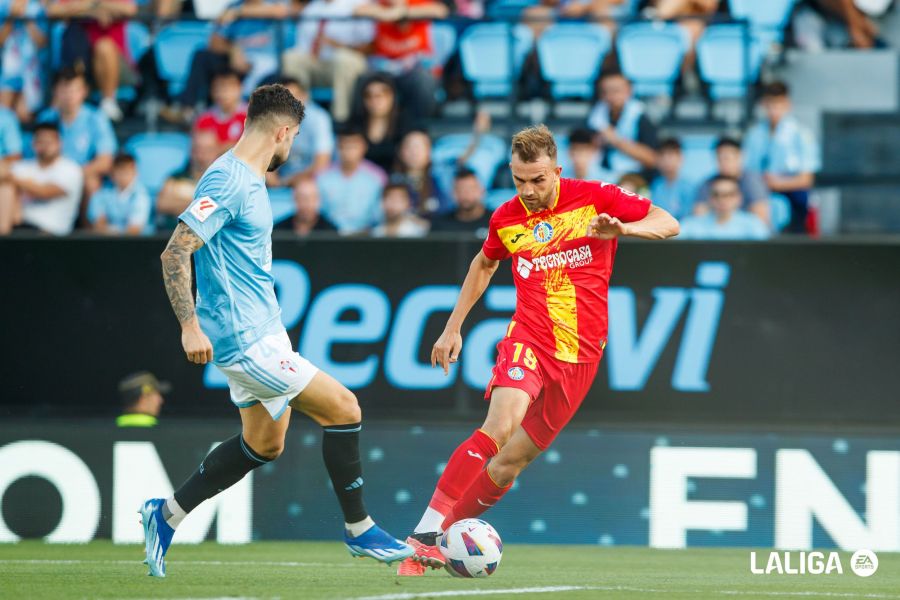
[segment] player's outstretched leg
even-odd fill
[[[187,515],[203,501],[216,495],[239,481],[250,471],[277,458],[283,449],[284,436],[289,423],[290,411],[286,411],[277,421],[273,421],[270,415],[260,404],[240,409],[243,425],[243,432],[221,443],[208,454],[197,469],[169,499],[152,499],[145,502],[140,510],[145,536],[145,559],[151,576],[162,577],[166,575],[165,557],[176,528]]]
[[[378,526],[368,514],[363,501],[364,482],[359,451],[359,437],[361,429],[361,413],[355,396],[348,389],[323,372],[318,372],[310,383],[299,396],[292,401],[291,406],[307,414],[323,427],[323,440],[322,447],[323,459],[344,516],[344,541],[351,555],[358,557],[370,557],[381,562],[389,563],[407,558],[413,554],[413,549],[408,545],[396,539]]]
[[[451,456],[438,482],[433,496],[420,521],[407,541],[416,550],[413,560],[404,561],[398,569],[398,576],[415,576],[424,574],[425,567],[440,568],[446,563],[437,545],[438,539],[444,529],[442,524],[458,502],[484,471],[485,466],[501,449],[522,420],[530,400],[528,394],[518,389],[496,387],[492,390],[490,407],[484,425],[458,447]]]

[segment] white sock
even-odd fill
[[[434,532],[441,533],[441,526],[446,516],[429,506],[426,509],[419,523],[414,529],[414,533],[430,533]]]
[[[345,523],[345,527],[352,537],[358,537],[375,525],[374,521],[371,517],[367,517],[363,520],[355,523]]]
[[[166,522],[175,530],[181,522],[188,514],[182,509],[173,496],[166,500],[165,507],[170,514],[170,516],[166,517]]]

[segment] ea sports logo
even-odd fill
[[[523,379],[525,374],[523,369],[520,367],[513,367],[508,370],[508,374],[509,378],[515,381],[519,381]]]
[[[851,556],[851,570],[857,575],[861,577],[868,577],[874,574],[878,568],[878,559],[875,553],[869,550],[858,550]]]
[[[548,222],[542,221],[533,227],[533,235],[535,240],[540,243],[544,243],[548,242],[552,239],[554,231],[552,227]]]

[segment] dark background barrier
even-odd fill
[[[697,430],[572,427],[524,473],[499,506],[485,514],[507,542],[653,545],[658,546],[779,546],[796,550],[825,547],[900,550],[900,441],[894,436],[861,436],[838,431],[809,435],[758,432],[722,433]],[[109,423],[29,421],[0,423],[0,542],[55,534],[55,541],[82,541],[99,537],[138,543],[143,536],[134,511],[144,498],[166,494],[194,469],[212,444],[234,434],[236,422],[172,420],[153,430],[118,430]],[[339,539],[342,523],[321,459],[319,428],[298,417],[289,430],[285,452],[277,461],[254,471],[243,496],[238,493],[215,519],[198,508],[179,529],[177,543],[207,538],[236,542],[258,539]],[[434,424],[418,425],[377,422],[366,425],[361,439],[367,506],[375,518],[396,535],[406,534],[417,522],[450,451],[472,428]],[[693,502],[708,502],[700,513],[687,514]]]
[[[900,244],[811,243],[711,244],[683,243],[623,243],[618,253],[610,302],[611,335],[598,379],[578,418],[585,421],[844,424],[896,426],[900,421],[897,392],[900,381]],[[341,239],[306,241],[276,239],[274,253],[279,295],[292,340],[305,355],[355,388],[368,418],[472,418],[484,411],[480,400],[495,341],[505,328],[514,301],[508,262],[501,267],[491,291],[470,316],[461,365],[447,380],[424,366],[432,343],[440,332],[469,262],[480,246],[477,241],[382,241]],[[115,382],[128,372],[148,368],[176,385],[164,408],[164,416],[226,416],[234,413],[217,373],[186,363],[180,348],[179,331],[162,287],[158,258],[164,238],[120,240],[84,239],[12,239],[0,241],[0,267],[4,284],[0,415],[102,416],[116,413]]]

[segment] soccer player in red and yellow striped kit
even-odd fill
[[[399,566],[399,575],[423,575],[426,566],[442,567],[445,560],[436,546],[437,536],[457,520],[478,516],[499,501],[522,470],[550,445],[579,408],[595,377],[607,338],[607,292],[619,236],[661,240],[678,234],[678,222],[664,210],[611,184],[561,178],[553,134],[543,125],[519,131],[512,140],[511,169],[518,195],[498,208],[491,217],[488,237],[471,265],[455,307],[442,334],[432,349],[432,363],[445,369],[458,358],[462,346],[461,327],[466,316],[487,287],[501,260],[510,258],[517,295],[516,310],[505,337],[499,342],[497,359],[484,397],[490,402],[485,423],[453,452],[421,521],[407,541],[417,552]]]

